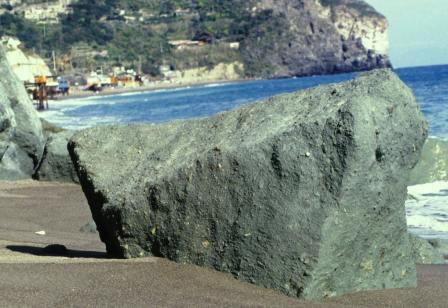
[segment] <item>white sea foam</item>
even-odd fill
[[[228,83],[216,83],[208,84],[201,86],[206,88],[209,87],[215,87],[226,86],[236,84],[238,83],[232,83],[226,82]]]
[[[136,95],[147,94],[153,92],[152,90],[147,90],[143,91],[129,92],[123,93],[112,95],[108,95],[111,96],[122,96],[120,97],[127,96],[132,96]]]
[[[120,115],[114,116],[88,117],[69,116],[65,113],[83,106],[98,104],[98,102],[89,101],[84,99],[80,100],[75,99],[71,100],[57,101],[50,104],[50,109],[38,113],[39,117],[57,126],[67,129],[72,129],[77,130],[87,128],[98,125],[102,125],[121,122]],[[108,102],[101,102],[101,104],[113,104],[116,102]]]
[[[64,109],[68,107],[77,107],[89,105],[100,104],[98,103],[105,104],[112,104],[116,102],[112,100],[104,100],[98,101],[102,98],[106,98],[104,97],[96,96],[94,97],[79,98],[73,99],[61,100],[49,101],[50,111],[55,110]],[[47,112],[42,112],[45,113]]]
[[[72,100],[96,100],[104,98],[108,96],[109,95],[99,95],[98,94],[94,95],[85,97],[82,97],[75,99]]]
[[[421,236],[429,238],[441,238],[448,239],[448,182],[444,181],[435,182],[411,186],[408,187],[409,200],[406,201],[406,213],[408,226],[411,231]]]
[[[185,86],[183,87],[179,86],[181,87],[168,88],[164,88],[152,90],[151,92],[159,93],[162,92],[172,92],[185,90],[193,88],[190,86]]]

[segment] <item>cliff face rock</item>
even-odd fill
[[[427,125],[410,90],[390,70],[378,70],[360,76],[352,81],[279,96],[203,119],[151,125],[99,127],[81,131],[75,134],[68,147],[99,232],[109,254],[126,258],[149,255],[162,256],[181,263],[191,263],[231,273],[237,278],[263,286],[277,289],[289,295],[313,299],[362,290],[416,286],[416,273],[407,231],[404,205],[409,171],[417,163],[427,132]]]
[[[366,3],[360,0],[259,0],[255,10],[272,9],[275,15],[282,16],[285,20],[284,28],[274,36],[260,34],[257,38],[242,45],[243,58],[250,64],[253,59],[265,59],[266,67],[263,74],[273,77],[297,75],[297,76],[357,71],[391,66],[388,56],[388,45],[387,20]],[[261,45],[266,48],[259,48]]]
[[[346,0],[344,1],[330,1],[329,3],[331,19],[336,28],[337,32],[341,34],[343,40],[359,40],[362,45],[365,49],[373,54],[387,57],[389,48],[388,28],[388,24],[386,19],[367,4],[356,0]]]
[[[51,76],[52,74],[49,68],[45,62],[42,58],[36,55],[26,55],[20,47],[21,43],[19,39],[8,37],[7,36],[2,38],[2,43],[6,57],[13,71],[20,81],[25,82],[34,82],[34,76],[39,75],[47,76]]]
[[[2,48],[0,46],[0,150],[0,179],[6,179],[10,180],[17,179],[30,178],[35,168],[42,157],[45,141],[42,131],[41,123],[26,92],[22,82],[18,80],[16,76],[12,71]]]
[[[74,70],[73,65],[79,69],[90,69],[92,57],[98,55],[95,59],[96,65],[112,70],[117,56],[124,67],[131,66],[136,69],[135,56],[141,55],[139,63],[145,74],[161,74],[159,67],[167,65],[188,74],[188,70],[240,62],[244,64],[243,76],[261,78],[323,74],[364,70],[391,66],[387,54],[388,45],[387,20],[362,0],[238,0],[228,1],[216,0],[198,1],[194,0],[174,1],[134,1],[131,6],[129,1],[109,1],[107,5],[102,1],[75,1],[66,12],[68,0],[61,0],[53,3],[36,3],[24,10],[18,6],[12,11],[37,22],[60,22],[55,32],[51,31],[52,39],[58,41],[60,37],[70,36],[71,40],[63,40],[55,47],[61,69]],[[48,39],[40,31],[34,30],[34,36],[38,39],[27,42],[30,48],[41,50],[43,56],[52,51],[48,46],[38,46],[36,42]],[[16,33],[18,26],[14,23],[8,26],[11,33]],[[192,40],[203,39],[206,44],[196,45]],[[57,12],[70,14],[70,18],[61,18]],[[175,45],[182,41],[188,45]],[[94,49],[82,47],[94,45]],[[92,19],[87,24],[84,19]]]
[[[227,64],[221,63],[211,68],[203,67],[196,68],[183,70],[169,71],[165,76],[170,78],[180,83],[195,83],[215,81],[232,80],[237,80],[243,78],[242,73],[244,70],[244,64],[237,62]]]

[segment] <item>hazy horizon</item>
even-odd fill
[[[364,0],[371,5],[388,19],[389,26],[390,49],[389,53],[392,64],[395,68],[405,67],[448,64],[448,0],[440,0]]]

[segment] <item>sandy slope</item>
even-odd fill
[[[14,182],[0,182],[0,307],[97,307],[112,306],[135,307],[194,307],[207,306],[236,307],[383,307],[448,307],[448,265],[434,266],[419,266],[419,288],[413,289],[385,290],[353,294],[314,304],[287,297],[280,293],[235,280],[231,275],[189,265],[182,265],[158,258],[148,258],[129,260],[108,259],[97,234],[79,232],[80,227],[91,220],[90,213],[83,194],[79,186],[74,185],[28,181]],[[66,245],[68,252],[54,255],[45,252],[44,247],[50,244]],[[46,235],[36,235],[36,231],[46,230]]]

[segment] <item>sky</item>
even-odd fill
[[[448,64],[448,0],[363,0],[371,5],[388,19],[389,25],[390,51],[390,57],[394,67],[401,67],[420,66],[442,64]]]

